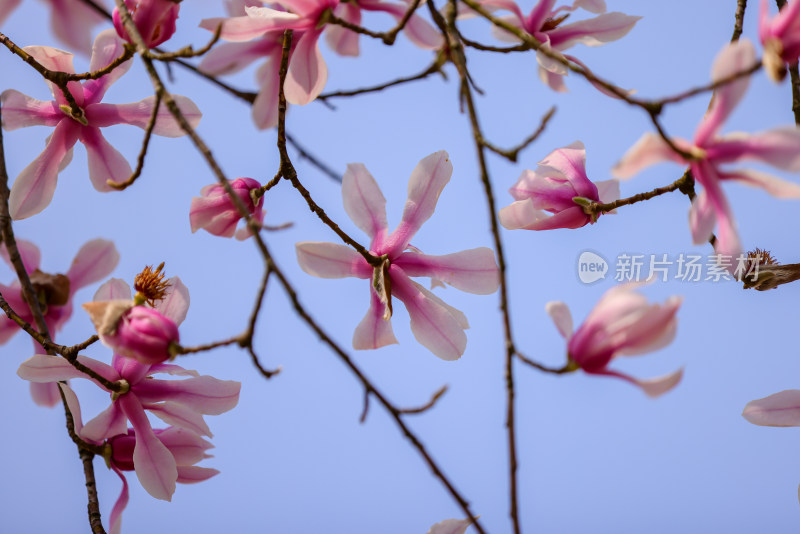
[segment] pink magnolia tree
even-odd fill
[[[278,381],[301,368],[288,355],[281,368],[262,363],[275,345],[291,341],[288,314],[274,313],[265,297],[268,286],[284,294],[294,315],[320,342],[310,350],[332,355],[354,378],[364,397],[361,421],[380,408],[444,489],[453,506],[425,524],[429,534],[487,533],[482,516],[499,514],[472,501],[459,478],[470,470],[447,465],[409,418],[437,410],[446,386],[415,408],[394,400],[404,381],[379,382],[361,357],[397,343],[405,353],[432,352],[454,377],[467,360],[486,358],[496,363],[504,385],[504,468],[505,532],[524,532],[520,465],[530,452],[517,446],[529,420],[516,398],[520,374],[605,376],[608,388],[636,386],[653,399],[679,389],[693,354],[680,354],[680,369],[646,380],[626,371],[625,357],[664,351],[680,336],[709,337],[700,324],[677,325],[690,296],[648,299],[658,276],[629,276],[597,298],[569,304],[589,311],[577,327],[565,302],[540,300],[530,264],[552,262],[559,252],[540,245],[543,234],[595,231],[598,236],[611,219],[639,225],[629,206],[667,195],[684,196],[692,244],[705,248],[717,277],[734,276],[748,289],[787,291],[800,276],[799,265],[779,265],[766,250],[747,251],[723,182],[736,182],[762,189],[776,198],[800,199],[800,183],[762,172],[759,165],[800,173],[800,35],[800,0],[779,3],[780,11],[761,0],[755,27],[744,27],[746,1],[729,2],[735,23],[733,40],[719,43],[709,76],[671,97],[645,98],[615,82],[583,56],[585,48],[621,42],[636,28],[641,16],[611,11],[604,0],[537,0],[530,9],[509,0],[298,0],[218,2],[216,16],[192,18],[196,7],[176,0],[117,0],[113,8],[95,0],[47,0],[55,37],[67,50],[17,39],[14,14],[18,1],[0,0],[0,41],[7,51],[0,65],[15,63],[46,82],[53,100],[38,100],[15,88],[15,78],[3,77],[0,98],[0,231],[3,257],[17,278],[0,286],[0,344],[22,331],[34,342],[29,354],[7,354],[38,406],[63,406],[68,438],[77,446],[87,488],[89,528],[94,533],[123,531],[124,515],[139,509],[132,486],[163,502],[181,493],[176,484],[204,483],[225,469],[210,458],[212,432],[204,416],[234,417],[243,389],[260,380]],[[359,98],[438,75],[449,76],[469,133],[466,137],[477,160],[475,194],[459,196],[454,218],[445,221],[448,183],[468,180],[467,162],[453,161],[443,146],[431,146],[410,162],[365,150],[341,175],[286,129],[339,98]],[[603,104],[646,118],[646,128],[613,168],[594,167],[582,140],[545,146],[540,135],[557,120],[550,111],[522,142],[508,151],[493,144],[479,114],[481,89],[471,62],[480,53],[524,55],[520,64],[538,70],[537,102],[568,92],[565,76],[586,85]],[[163,211],[189,215],[182,235],[255,249],[263,267],[260,283],[244,288],[244,297],[256,299],[238,333],[217,338],[210,332],[185,331],[190,291],[177,275],[167,279],[161,258],[149,258],[150,248],[177,249],[181,243],[167,242]],[[136,219],[120,215],[94,225],[106,237],[89,236],[64,275],[42,272],[40,248],[17,237],[69,195],[55,192],[58,178],[69,167],[106,195],[91,197],[95,206],[132,197]],[[366,87],[324,93],[331,69],[323,49],[358,63],[366,38],[391,46],[404,41],[434,58],[424,71]],[[722,132],[734,110],[748,101],[747,88],[761,71],[794,90],[794,125],[757,124],[752,132]],[[252,122],[246,129],[226,124],[215,105],[172,93],[176,72],[248,104]],[[800,426],[800,392],[788,390],[745,403],[743,417],[757,426]],[[224,287],[216,300],[195,301],[193,309],[224,322],[233,313],[233,292],[246,270],[230,256],[223,272],[207,273],[206,284]],[[690,141],[670,134],[663,121],[672,105],[705,98],[708,104]],[[227,348],[238,347],[248,355],[256,372],[233,380],[205,375],[202,367]],[[564,341],[552,356],[533,353],[553,333],[538,329],[535,342],[511,329],[520,322],[543,324],[542,305]],[[130,124],[144,131],[135,164],[107,139],[104,128]],[[206,175],[185,177],[180,158],[165,162],[153,154],[179,141],[190,147],[204,163]],[[33,158],[8,150],[20,128],[48,127],[44,148]],[[652,189],[628,179],[666,160],[678,166],[677,177]],[[349,300],[368,304],[367,314],[343,333],[329,329]],[[139,75],[124,88],[145,97],[127,105],[106,97],[113,83],[135,66]],[[236,139],[230,155],[206,143],[202,130],[209,114],[217,120],[210,128]],[[358,278],[369,287],[350,291],[342,280],[337,299],[310,278]],[[183,21],[195,21],[211,41],[190,47],[179,40]],[[398,225],[390,231],[386,207],[401,206],[398,184],[412,168]],[[118,494],[96,484],[95,470],[106,467],[119,478]],[[140,239],[128,250],[114,246],[115,233],[133,225]],[[487,161],[489,154],[514,164],[525,151],[519,168],[502,178]],[[162,182],[190,179],[194,197],[176,198]],[[136,273],[114,273],[121,256],[145,257]],[[357,150],[362,141],[357,130],[342,119],[338,135]],[[297,204],[290,221],[270,221],[281,202]],[[230,171],[248,150],[264,157],[259,165]],[[62,334],[78,303],[89,320]],[[372,175],[366,168],[385,157],[394,175]],[[252,458],[251,465],[269,485],[269,459]],[[204,258],[191,258],[181,278],[206,269]],[[255,80],[228,77],[258,61]],[[403,143],[394,124],[387,124],[385,145]],[[102,409],[86,416],[92,393],[105,399]],[[537,305],[512,316],[510,298]],[[483,236],[465,230],[488,212]],[[75,73],[74,53],[88,58],[88,71]],[[72,155],[78,140],[86,148],[87,166]],[[91,301],[76,292],[102,282]],[[280,246],[291,226],[294,255]],[[525,243],[525,260],[503,243]],[[588,116],[571,139],[596,126]],[[512,279],[512,256],[526,274]],[[498,337],[483,324],[489,308]],[[40,245],[59,249],[42,235],[31,235]],[[480,296],[465,300],[447,286]],[[434,110],[453,105],[430,98]],[[387,106],[409,105],[386,95]],[[16,174],[5,161],[23,162]],[[86,526],[64,525],[64,531],[86,530]],[[277,138],[268,146],[260,129]],[[314,182],[309,172],[334,179]],[[60,190],[78,186],[63,179]]]

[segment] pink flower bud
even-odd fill
[[[236,234],[237,239],[244,239],[250,235],[249,229],[245,228],[236,233],[236,226],[242,216],[221,184],[213,184],[202,188],[200,197],[194,197],[191,202],[190,213],[190,221],[192,233],[202,228],[214,235],[225,237],[231,237]],[[261,188],[260,183],[251,178],[238,178],[230,182],[231,187],[247,208],[251,216],[261,224],[265,212],[261,209],[263,205],[263,197],[258,198],[258,203],[254,204],[251,194],[252,190]]]
[[[145,43],[150,48],[156,47],[169,39],[176,32],[176,20],[179,14],[180,4],[169,0],[126,0],[126,5],[137,28]],[[124,27],[118,9],[113,10],[113,24],[119,36],[129,42],[133,42]]]

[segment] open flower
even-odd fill
[[[512,15],[506,18],[507,22],[522,29],[542,43],[542,48],[549,49],[561,52],[579,43],[589,46],[599,46],[624,37],[641,17],[628,15],[618,12],[606,13],[605,0],[575,0],[571,6],[555,7],[556,0],[539,0],[528,14],[524,15],[518,5],[513,0],[481,0],[481,5],[488,9],[502,9],[511,11]],[[561,63],[550,58],[541,51],[537,51],[540,79],[556,92],[563,92],[567,90],[562,78],[568,74],[567,68]],[[582,8],[599,16],[570,24],[561,25],[577,8]],[[494,33],[499,39],[515,43],[519,42],[517,37],[501,29],[497,29]],[[586,68],[584,64],[572,56],[564,55],[564,57]]]
[[[298,261],[302,269],[309,274],[323,278],[355,277],[370,280],[370,309],[354,332],[353,345],[355,349],[372,349],[396,343],[391,324],[392,296],[405,303],[411,322],[411,328],[417,340],[437,356],[446,360],[456,360],[465,352],[467,320],[463,313],[453,308],[410,278],[416,276],[430,277],[471,293],[490,294],[497,290],[499,283],[498,269],[492,250],[483,247],[441,256],[425,255],[410,245],[410,241],[425,221],[432,216],[440,194],[452,175],[452,165],[446,152],[439,151],[421,160],[412,173],[408,187],[408,196],[400,224],[392,233],[388,233],[385,206],[386,201],[374,179],[362,164],[350,164],[343,178],[342,193],[345,210],[358,227],[371,237],[369,252],[381,261],[379,265],[370,265],[364,257],[346,245],[318,242],[303,242],[296,245]]]
[[[59,332],[70,317],[73,309],[72,298],[77,291],[108,276],[116,266],[120,256],[111,240],[95,239],[84,244],[74,258],[70,267],[66,274],[53,274],[45,273],[40,270],[41,254],[38,248],[32,243],[22,240],[17,240],[17,247],[36,293],[41,310],[51,336]],[[26,300],[23,298],[20,283],[16,281],[8,286],[0,283],[0,292],[14,311],[29,324],[35,324],[35,320]],[[61,401],[54,384],[43,384],[31,383],[30,387],[32,397],[35,403],[42,406],[53,406]],[[0,345],[6,342],[21,328],[4,314],[0,318]],[[4,245],[0,250],[0,256],[11,266],[7,250]],[[34,340],[34,352],[43,353],[44,349]]]
[[[133,62],[127,61],[99,79],[68,83],[68,88],[79,107],[80,114],[76,117],[59,88],[48,81],[55,100],[50,102],[39,101],[14,90],[6,90],[0,96],[3,108],[3,126],[7,131],[38,124],[55,127],[42,153],[22,171],[13,183],[9,199],[11,216],[15,219],[24,219],[42,211],[52,200],[59,171],[71,161],[72,146],[79,140],[85,145],[88,157],[89,176],[95,189],[106,192],[112,190],[106,180],[117,182],[126,180],[131,174],[131,167],[124,157],[108,143],[101,132],[101,128],[117,124],[128,124],[143,128],[149,123],[155,101],[153,96],[135,103],[118,105],[101,102],[107,88],[129,69]],[[96,71],[108,65],[123,53],[123,46],[113,30],[109,29],[99,34],[95,40],[90,65],[90,71]],[[46,46],[32,46],[24,49],[48,69],[73,73],[72,54]],[[159,109],[153,133],[160,136],[177,137],[186,135],[163,104]],[[185,97],[175,96],[175,100],[191,125],[196,127],[202,115],[192,101]]]
[[[797,62],[800,55],[800,2],[793,0],[783,7],[777,15],[770,18],[766,0],[760,0],[759,37],[764,49],[763,62],[767,73],[774,81],[781,81],[785,76],[787,63],[791,64]]]
[[[582,199],[594,202],[606,203],[619,199],[619,182],[615,179],[593,183],[588,179],[585,169],[585,147],[579,140],[566,147],[554,150],[540,162],[536,170],[524,170],[516,184],[508,190],[517,201],[501,209],[498,215],[501,223],[507,229],[545,230],[559,228],[578,228],[594,222],[575,199]]]
[[[578,330],[573,333],[573,322],[569,308],[562,302],[548,302],[546,309],[561,334],[567,341],[568,358],[571,366],[587,373],[619,377],[638,386],[650,397],[655,397],[667,392],[678,384],[682,376],[682,370],[655,379],[641,380],[608,368],[609,363],[618,356],[639,355],[657,350],[671,343],[676,333],[677,325],[676,314],[682,299],[676,296],[671,297],[663,304],[649,304],[644,296],[633,291],[637,284],[625,284],[612,288],[604,294]]]
[[[672,150],[661,137],[654,133],[646,133],[628,151],[612,171],[618,178],[628,178],[650,165],[666,160],[690,166],[695,181],[704,187],[691,204],[689,219],[694,243],[699,244],[708,241],[715,227],[718,229],[715,247],[718,254],[735,258],[742,254],[742,249],[732,212],[721,186],[723,181],[735,180],[748,185],[758,187],[779,198],[800,198],[800,186],[759,171],[740,169],[724,170],[722,165],[748,159],[754,159],[785,170],[800,171],[800,129],[790,127],[751,134],[737,132],[722,136],[718,134],[721,127],[746,92],[750,77],[742,77],[717,89],[710,107],[698,126],[692,142],[674,138],[675,145],[692,155],[692,159],[686,159]],[[755,62],[755,50],[748,40],[742,39],[725,47],[718,55],[712,68],[712,81],[720,80],[751,67]]]
[[[193,233],[202,228],[214,235],[225,237],[231,237],[235,235],[237,239],[244,239],[252,235],[248,226],[237,231],[236,226],[242,217],[223,186],[217,183],[206,186],[201,190],[201,197],[192,197],[190,209],[190,219],[191,229]],[[257,205],[253,201],[251,191],[261,189],[261,183],[251,178],[238,178],[230,182],[230,186],[243,203],[248,209],[250,214],[257,222],[262,223],[264,217],[263,202],[263,196],[259,197]]]
[[[131,15],[132,19],[145,43],[151,49],[167,41],[176,32],[176,21],[179,15],[180,3],[172,0],[125,0],[126,6]],[[124,28],[118,8],[113,10],[113,24],[119,36],[129,42],[133,42]]]

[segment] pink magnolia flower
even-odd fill
[[[606,203],[619,199],[619,180],[610,180],[593,183],[588,179],[585,169],[585,147],[579,140],[566,147],[554,150],[540,162],[535,171],[525,170],[516,183],[509,191],[517,201],[499,210],[500,223],[507,229],[545,230],[559,228],[578,228],[594,222],[590,216],[585,213],[583,207],[574,201],[577,197],[594,202]],[[548,212],[554,215],[548,217]]]
[[[91,52],[91,28],[105,20],[97,11],[81,0],[46,0],[51,6],[51,27],[54,35],[72,50],[87,55]],[[19,5],[21,0],[0,0],[0,26],[14,9]],[[102,6],[106,3],[101,0],[96,0],[96,4]]]
[[[50,274],[40,271],[41,254],[36,245],[21,239],[16,242],[26,270],[30,276],[51,337],[59,332],[70,317],[73,309],[72,297],[78,290],[102,279],[109,275],[119,262],[119,254],[111,241],[97,239],[88,242],[79,250],[66,274]],[[22,294],[20,283],[16,281],[9,285],[0,284],[0,292],[14,311],[30,324],[35,324],[33,315]],[[35,403],[42,406],[53,406],[61,401],[57,388],[52,384],[32,384],[30,390]],[[19,326],[3,314],[0,318],[0,344],[4,344],[20,330]],[[11,266],[7,250],[4,246],[0,249],[0,256]],[[34,341],[35,352],[45,352],[40,345]]]
[[[221,39],[233,42],[244,42],[260,39],[251,47],[242,47],[246,56],[251,57],[255,52],[271,57],[269,72],[260,72],[257,76],[269,80],[259,80],[269,84],[277,99],[277,92],[272,85],[280,63],[275,56],[280,57],[280,51],[274,51],[274,44],[280,40],[285,29],[295,30],[294,40],[296,43],[291,56],[284,88],[287,101],[293,104],[304,105],[312,101],[320,94],[327,80],[327,68],[318,46],[319,37],[324,29],[323,16],[326,11],[335,9],[339,4],[339,0],[281,0],[276,3],[287,11],[249,5],[244,8],[246,15],[227,18],[214,18],[201,21],[200,27],[213,31],[222,23]],[[210,58],[205,67],[214,66]],[[220,61],[220,57],[216,56],[213,61]],[[264,92],[264,83],[260,83]]]
[[[410,245],[410,241],[425,221],[433,215],[439,196],[452,175],[452,165],[446,152],[440,151],[422,159],[412,173],[408,187],[408,195],[401,222],[392,233],[388,233],[384,198],[375,180],[362,164],[350,164],[343,178],[342,191],[344,207],[350,217],[371,239],[369,251],[385,262],[375,269],[359,254],[346,245],[318,242],[303,242],[296,245],[298,261],[302,269],[309,274],[323,278],[355,277],[370,280],[370,309],[354,332],[353,345],[355,349],[373,349],[397,342],[391,328],[391,298],[395,297],[404,303],[411,319],[411,328],[417,340],[437,356],[446,360],[456,360],[465,352],[468,322],[463,313],[445,303],[409,277],[423,276],[442,281],[464,291],[479,294],[490,294],[497,290],[499,283],[498,269],[492,250],[483,247],[441,256],[425,255]]]
[[[176,21],[179,15],[180,3],[170,0],[125,0],[125,3],[138,30],[148,47],[153,48],[167,41],[176,32]],[[118,8],[113,10],[113,23],[118,35],[127,42],[132,42],[122,23]]]
[[[513,12],[506,21],[525,31],[542,43],[543,48],[561,52],[579,43],[589,46],[599,46],[624,37],[641,17],[627,15],[619,12],[605,13],[606,5],[604,0],[575,0],[571,6],[555,7],[556,0],[539,0],[526,17],[514,0],[481,0],[481,4],[488,9],[503,9]],[[567,90],[562,78],[569,73],[564,65],[548,57],[542,51],[537,51],[540,79],[556,92],[563,92]],[[574,10],[582,8],[599,16],[570,24],[561,25]],[[501,40],[517,43],[518,39],[507,31],[495,30],[495,36]],[[587,67],[575,57],[568,55],[563,56],[585,68]]]
[[[249,226],[236,231],[237,222],[242,218],[238,210],[229,197],[223,186],[217,183],[204,187],[201,191],[202,196],[192,198],[190,209],[190,219],[191,229],[193,233],[202,228],[214,235],[225,237],[231,237],[235,235],[237,239],[244,239],[252,235]],[[250,191],[261,189],[261,183],[251,178],[238,178],[230,182],[230,186],[248,209],[251,216],[259,223],[263,223],[264,214],[263,205],[263,195],[255,205]]]
[[[716,224],[718,229],[716,247],[718,254],[735,258],[741,254],[742,249],[732,212],[721,186],[725,180],[735,180],[748,185],[758,187],[779,198],[800,198],[800,186],[758,171],[741,169],[724,170],[722,165],[748,159],[754,159],[785,170],[800,171],[800,130],[790,127],[751,134],[737,132],[722,136],[718,134],[721,127],[747,90],[749,79],[745,76],[716,90],[710,107],[698,126],[692,142],[681,139],[674,139],[676,146],[693,155],[693,159],[685,159],[673,151],[656,133],[646,133],[622,158],[612,171],[618,178],[628,178],[650,165],[667,160],[689,166],[695,179],[703,188],[691,205],[689,216],[691,230],[695,245],[705,242],[710,238]],[[715,60],[712,70],[712,80],[721,80],[755,64],[755,50],[748,40],[742,39],[725,47]]]
[[[161,364],[149,365],[115,354],[111,365],[83,356],[77,360],[110,381],[125,381],[129,390],[111,394],[112,401],[109,407],[83,426],[81,436],[93,442],[99,442],[127,432],[129,421],[135,432],[133,462],[139,482],[153,497],[170,501],[178,478],[178,463],[169,449],[155,434],[147,417],[147,411],[169,424],[200,435],[212,436],[202,415],[217,415],[232,409],[238,402],[240,382],[224,381],[173,365]],[[61,357],[37,354],[21,364],[17,372],[21,378],[38,383],[50,383],[73,378],[88,378]],[[185,316],[188,299],[185,286],[173,278],[172,292],[158,304],[159,311],[179,324]],[[130,288],[122,280],[112,279],[99,289],[94,300],[111,300],[130,297]],[[190,377],[182,380],[162,380],[152,376],[160,373]]]
[[[642,354],[655,351],[671,343],[675,336],[677,327],[676,313],[683,299],[676,296],[671,297],[663,304],[649,304],[644,296],[633,291],[637,284],[624,284],[613,288],[604,294],[578,330],[573,333],[573,322],[569,308],[562,302],[548,302],[546,309],[561,334],[567,341],[568,356],[570,363],[588,373],[619,377],[638,386],[650,397],[655,397],[667,392],[678,384],[682,376],[683,369],[656,379],[641,380],[608,368],[609,363],[616,357]]]
[[[796,63],[800,54],[800,2],[794,0],[785,5],[775,17],[770,18],[766,0],[762,0],[760,7],[759,30],[759,37],[764,49],[763,63],[769,76],[776,81],[780,81],[786,76],[786,64]]]
[[[473,524],[473,520],[467,519],[447,519],[432,525],[426,534],[464,534],[469,526]]]
[[[13,184],[9,198],[11,215],[15,219],[24,219],[42,211],[52,200],[59,171],[70,162],[72,146],[80,139],[87,150],[90,180],[97,191],[111,191],[107,181],[124,181],[131,175],[131,167],[123,156],[106,141],[100,129],[114,124],[129,124],[142,128],[146,127],[152,113],[155,97],[149,97],[136,103],[116,105],[101,102],[106,90],[131,67],[132,62],[128,61],[101,78],[80,83],[70,82],[69,89],[83,113],[81,117],[74,118],[64,96],[56,86],[48,81],[55,100],[50,102],[39,101],[15,90],[6,90],[0,96],[3,108],[3,127],[8,130],[37,125],[55,127],[42,153],[20,173]],[[100,70],[122,54],[124,48],[112,29],[99,33],[96,38],[90,63],[90,71]],[[51,70],[73,73],[72,54],[50,47],[34,46],[24,48],[38,61]],[[163,105],[159,110],[153,134],[177,138],[185,134]],[[186,97],[175,96],[176,101],[192,125],[196,127],[202,115],[193,102]]]

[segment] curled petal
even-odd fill
[[[661,137],[654,133],[647,132],[623,155],[621,160],[612,168],[611,172],[616,178],[625,179],[629,178],[636,174],[645,168],[657,163],[664,161],[673,161],[681,164],[684,160],[674,152]],[[678,140],[677,146],[686,145],[685,141]]]
[[[551,301],[546,304],[546,311],[553,321],[560,334],[567,340],[572,336],[574,330],[573,321],[570,310],[565,303],[558,301]]]
[[[84,127],[81,133],[81,140],[87,151],[90,180],[97,191],[106,192],[113,190],[108,184],[107,179],[116,182],[124,182],[131,176],[132,172],[130,165],[123,155],[110,145],[98,128]]]
[[[397,344],[398,342],[393,333],[391,321],[386,319],[386,304],[380,298],[374,289],[370,285],[370,306],[367,313],[355,330],[353,338],[353,348],[357,350],[364,350],[375,349],[392,344]]]
[[[300,38],[292,55],[284,85],[286,100],[292,104],[304,105],[314,100],[321,92],[327,80],[327,67],[319,49],[318,40],[322,30],[313,30],[305,31]]]
[[[490,294],[495,292],[499,285],[499,269],[496,262],[494,252],[485,246],[446,255],[436,256],[427,255],[412,251],[404,252],[395,262],[409,276],[428,276],[445,282],[463,291],[478,294]]]
[[[112,241],[101,239],[95,239],[84,244],[76,255],[66,276],[70,279],[70,289],[73,293],[79,289],[102,279],[109,275],[117,265],[119,261],[119,254]]]
[[[120,534],[121,530],[121,526],[122,514],[126,507],[129,500],[129,493],[127,481],[123,473],[116,467],[112,465],[112,470],[119,476],[122,481],[122,489],[120,495],[114,505],[109,517],[109,526],[110,524],[109,534]]]
[[[56,385],[63,393],[73,421],[74,432],[79,436],[83,427],[82,418],[79,400],[73,390],[69,386],[68,384],[59,384]]]
[[[767,397],[749,402],[745,407],[742,414],[749,422],[762,426],[787,427],[800,426],[800,390],[786,390]]]
[[[681,381],[683,374],[683,368],[672,373],[660,377],[649,379],[639,379],[620,372],[610,370],[606,370],[595,372],[589,372],[592,374],[612,376],[620,378],[641,388],[646,395],[652,398],[660,396],[674,388]]]
[[[5,130],[10,131],[30,126],[42,125],[53,127],[66,117],[65,115],[54,101],[41,101],[9,88],[0,95],[0,103],[2,103],[2,126]]]
[[[295,244],[298,262],[301,268],[310,275],[322,278],[340,278],[347,277],[370,278],[372,274],[372,269],[363,257],[348,246],[325,242],[303,242]]]
[[[375,180],[363,164],[356,163],[348,165],[342,181],[342,195],[344,208],[353,222],[373,240],[373,248],[377,247],[376,240],[380,241],[381,237],[385,234],[387,228],[386,209],[385,211],[386,200]]]

